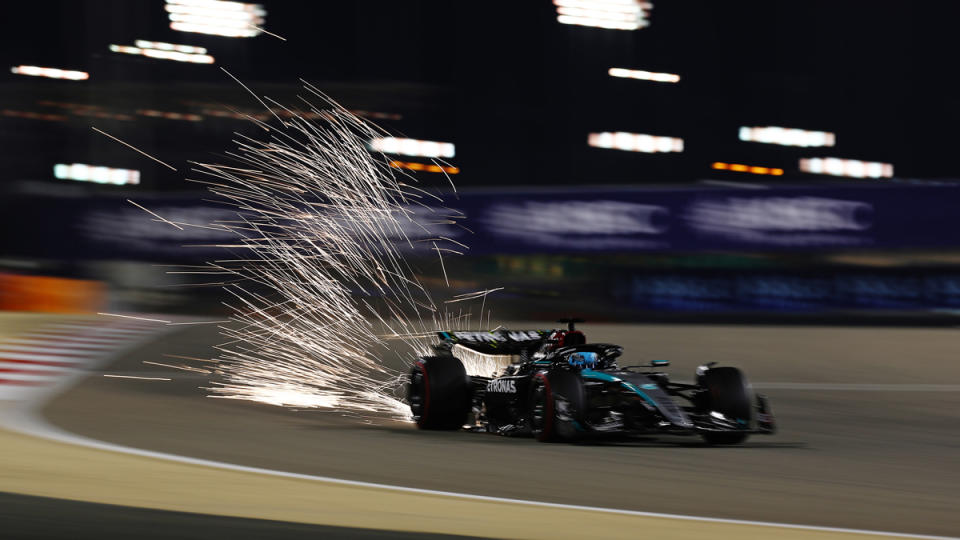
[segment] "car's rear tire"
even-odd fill
[[[529,399],[530,409],[529,416],[531,431],[534,437],[541,442],[550,442],[573,441],[580,437],[583,425],[582,416],[585,404],[585,394],[582,381],[578,374],[565,371],[541,372],[534,375],[531,386]]]
[[[422,357],[412,366],[407,391],[407,398],[415,422],[420,429],[439,430],[459,430],[466,422],[470,409],[471,387],[469,378],[461,361],[454,357]]]
[[[707,370],[700,379],[700,384],[706,389],[701,407],[708,411],[715,411],[736,422],[745,429],[749,429],[754,423],[754,398],[752,389],[744,374],[739,369],[732,367],[720,367]],[[745,432],[733,431],[723,431],[719,432],[703,432],[702,437],[708,444],[717,445],[729,445],[743,443],[749,435]]]

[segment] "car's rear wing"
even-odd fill
[[[469,375],[489,377],[511,364],[522,361],[524,354],[537,347],[555,331],[538,329],[530,330],[510,330],[502,329],[494,331],[457,331],[437,332],[438,337],[450,345],[451,353],[463,362]]]
[[[522,358],[520,354],[493,354],[483,353],[459,344],[454,344],[451,349],[451,354],[462,362],[467,373],[472,377],[478,376],[485,377],[494,377],[501,373],[506,367],[512,364],[520,362]]]
[[[554,331],[541,329],[529,330],[514,330],[501,329],[493,331],[447,331],[437,332],[437,336],[442,340],[486,352],[491,348],[490,352],[500,352],[496,349],[509,349],[519,346],[526,347],[549,337]]]

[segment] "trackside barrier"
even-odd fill
[[[105,288],[103,283],[97,281],[41,276],[32,276],[0,273],[0,310],[11,311],[62,313],[92,313],[98,311],[105,302]]]

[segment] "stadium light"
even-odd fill
[[[450,166],[442,166],[434,164],[427,164],[415,162],[392,161],[388,163],[390,167],[418,171],[422,171],[438,173],[443,172],[450,174],[457,174],[460,172],[459,168]]]
[[[165,8],[168,13],[171,29],[178,31],[200,33],[229,37],[253,37],[263,32],[260,26],[264,24],[266,12],[262,5],[218,0],[166,0]]]
[[[11,67],[11,72],[15,74],[34,76],[38,76],[57,79],[74,80],[85,80],[89,79],[89,73],[81,71],[66,70],[55,68],[42,67],[25,65]]]
[[[634,70],[614,67],[608,70],[608,74],[613,77],[628,78],[661,82],[676,83],[680,81],[680,76],[676,74],[651,72],[640,70]]]
[[[387,153],[419,157],[440,158],[452,158],[455,154],[455,145],[452,143],[389,137],[377,138],[370,141],[371,150]]]
[[[810,147],[835,146],[835,134],[830,132],[812,131],[771,126],[765,127],[739,127],[739,139],[743,141],[757,142],[790,146]]]
[[[562,24],[566,24],[623,30],[635,30],[649,25],[647,18],[647,11],[653,8],[651,3],[638,0],[552,0],[557,10],[557,21]]]
[[[106,184],[123,185],[129,184],[134,185],[140,183],[140,171],[89,165],[77,163],[71,164],[55,164],[53,168],[55,178]]]
[[[800,171],[816,174],[862,178],[893,178],[893,164],[878,162],[869,162],[856,160],[835,158],[805,158],[800,160],[799,167]]]
[[[775,168],[755,166],[750,166],[742,164],[734,164],[722,162],[714,162],[711,167],[717,170],[728,170],[738,172],[745,172],[755,174],[759,174],[779,176],[784,175],[784,170],[779,168]]]
[[[588,138],[588,145],[593,147],[650,153],[665,152],[682,152],[684,147],[683,140],[678,138],[621,132],[603,132],[599,133],[589,133]]]
[[[173,44],[162,42],[156,42],[144,40],[135,40],[135,46],[142,49],[155,49],[160,50],[175,51],[190,54],[207,54],[207,49],[203,47],[197,46]]]
[[[210,64],[214,63],[214,58],[206,54],[190,53],[167,49],[157,49],[126,46],[111,44],[108,48],[113,52],[136,55],[140,55],[152,58],[171,60],[182,62]]]

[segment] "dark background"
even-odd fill
[[[110,310],[202,310],[218,304],[217,291],[192,292],[156,264],[209,259],[178,247],[198,240],[173,238],[126,201],[137,200],[152,208],[189,210],[206,196],[189,179],[189,160],[218,161],[238,134],[260,134],[249,121],[214,113],[266,114],[261,105],[219,68],[225,68],[259,94],[298,107],[304,78],[347,107],[399,136],[456,143],[457,188],[491,200],[522,202],[523,194],[540,189],[544,201],[595,199],[605,185],[608,199],[660,200],[642,190],[663,186],[710,198],[745,198],[744,183],[774,188],[754,196],[782,202],[806,193],[869,202],[877,215],[867,243],[846,248],[830,243],[796,245],[786,251],[775,244],[728,244],[701,237],[657,250],[566,250],[477,234],[466,240],[474,255],[448,261],[456,293],[503,285],[502,305],[527,309],[513,315],[551,318],[573,302],[589,317],[636,319],[655,313],[808,312],[818,317],[848,310],[952,313],[960,304],[960,214],[954,190],[960,169],[954,149],[960,105],[960,84],[954,64],[960,4],[952,2],[654,0],[649,27],[630,32],[559,24],[551,1],[450,2],[446,1],[264,2],[267,30],[284,37],[231,38],[170,30],[163,0],[5,3],[0,66],[32,65],[89,71],[87,82],[0,74],[0,272],[87,279],[107,284]],[[845,179],[799,172],[798,159],[819,156],[893,163],[893,179]],[[683,138],[684,152],[649,154],[588,147],[588,132],[621,131]],[[836,147],[804,148],[739,141],[740,126],[779,126],[836,133]],[[132,45],[137,39],[204,46],[217,63],[198,65],[109,52],[109,44]],[[141,185],[117,186],[53,179],[53,164],[74,162],[140,170]],[[611,66],[680,74],[678,85],[609,77]],[[777,177],[711,169],[714,161],[783,168],[786,174]],[[176,173],[91,130],[93,125],[177,167]],[[420,264],[426,284],[444,288],[437,259],[431,257]],[[449,189],[441,173],[410,173],[426,188]],[[199,121],[148,117],[143,109],[195,116]],[[143,237],[129,223],[142,217]],[[100,233],[91,233],[89,223],[101,223]],[[682,206],[670,207],[682,219]]]
[[[957,176],[953,133],[960,107],[958,80],[952,61],[957,44],[954,29],[960,6],[949,2],[805,1],[655,1],[648,29],[620,31],[557,24],[554,5],[547,1],[457,2],[395,1],[317,2],[266,2],[266,28],[289,39],[285,42],[264,34],[253,38],[228,38],[170,31],[162,1],[13,2],[4,6],[9,24],[1,38],[3,65],[33,64],[90,71],[90,81],[73,82],[0,74],[0,108],[59,112],[36,101],[59,97],[120,111],[147,108],[184,112],[196,109],[188,100],[258,108],[219,68],[223,66],[260,93],[293,101],[299,76],[317,84],[349,107],[400,114],[401,120],[379,120],[385,127],[411,137],[457,143],[458,185],[561,184],[639,184],[689,182],[706,177],[741,178],[745,174],[711,171],[714,160],[780,167],[790,176],[813,177],[796,172],[798,157],[822,155],[893,163],[898,178],[944,178]],[[142,169],[145,189],[184,189],[179,179],[89,130],[90,124],[154,150],[163,159],[173,162],[225,148],[231,131],[248,129],[240,120],[208,118],[196,123],[139,117],[135,122],[71,117],[65,123],[0,117],[0,151],[4,157],[3,179],[49,179],[52,162],[86,162]],[[641,154],[591,148],[586,145],[587,132],[618,130],[684,138],[687,147],[682,154]],[[739,142],[738,126],[774,125],[836,132],[837,147],[805,149]],[[108,52],[109,43],[132,45],[135,38],[205,46],[216,59],[215,65],[193,65]],[[679,85],[608,77],[609,66],[681,74]],[[423,183],[445,183],[438,175],[421,174]]]

